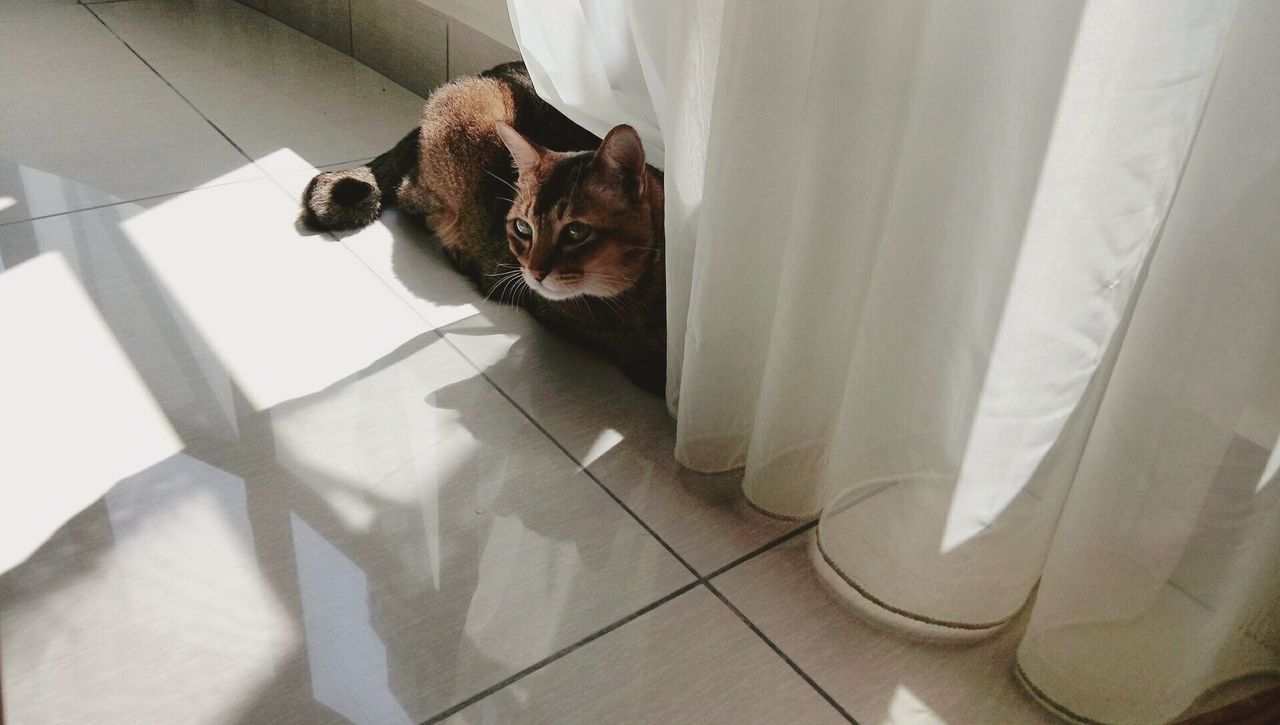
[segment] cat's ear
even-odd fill
[[[544,152],[543,148],[527,139],[513,128],[504,122],[499,121],[495,123],[497,132],[510,152],[516,167],[521,174],[525,174],[539,163]]]
[[[645,169],[645,157],[641,139],[634,128],[624,124],[615,127],[608,133],[595,153],[591,165],[597,169],[614,175],[624,189],[638,195],[644,191]]]

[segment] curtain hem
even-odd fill
[[[1017,613],[993,622],[979,623],[955,622],[929,616],[894,606],[874,596],[840,568],[821,546],[820,531],[815,531],[809,542],[809,553],[812,566],[828,589],[855,612],[874,624],[889,628],[896,633],[927,642],[963,644],[981,640],[997,632],[1016,617]]]
[[[1082,725],[1107,725],[1107,723],[1086,717],[1075,712],[1057,702],[1031,680],[1019,663],[1015,662],[1014,667],[1014,673],[1015,679],[1028,695],[1043,707],[1064,720]]]
[[[783,514],[771,510],[757,503],[748,495],[744,495],[744,499],[748,507],[754,511],[760,514],[776,520],[791,522],[806,523],[814,521],[820,517],[821,511],[812,514],[796,515]]]

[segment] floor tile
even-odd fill
[[[713,584],[797,664],[861,723],[1053,723],[1057,721],[1024,694],[1012,676],[1015,649],[1026,619],[1021,619],[992,639],[968,646],[925,644],[904,639],[899,635],[875,629],[847,611],[822,587],[811,568],[806,550],[811,533],[795,538],[715,578]]]
[[[230,406],[217,389],[206,389],[173,414],[187,449],[120,483],[62,530],[29,560],[0,579],[0,673],[8,717],[14,722],[87,722],[418,723],[686,585],[693,577],[433,332],[321,392],[259,411],[230,382]]]
[[[417,123],[423,100],[342,53],[317,42],[262,13],[234,2],[199,2],[195,0],[136,0],[93,6],[94,12],[244,151],[268,171],[289,171],[374,156],[390,148]]]
[[[202,185],[257,177],[262,174],[82,6],[49,3],[38,9],[6,3],[0,6],[0,98],[6,99],[0,105],[0,223],[190,189]]]
[[[295,229],[296,203],[270,180],[254,180],[131,204],[124,204],[0,227],[0,256],[7,267],[44,252],[60,253],[74,268],[112,330],[153,389],[189,396],[215,383],[225,389],[224,368],[253,405],[260,409],[318,390],[367,365],[428,327],[344,247],[320,235],[306,236]]]
[[[457,724],[646,722],[651,723],[841,723],[846,721],[813,689],[710,592],[700,586],[651,611],[457,713],[444,722]]]
[[[707,574],[795,528],[799,524],[771,519],[749,508],[740,491],[740,473],[701,475],[679,465],[674,459],[674,424],[661,398],[638,389],[611,364],[570,343],[551,335],[521,310],[483,302],[481,313],[443,328],[448,339],[485,370],[485,374],[528,413],[633,510],[699,572]],[[392,252],[406,258],[413,257],[408,241],[400,240]]]

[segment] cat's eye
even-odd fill
[[[571,243],[581,243],[587,240],[591,235],[593,230],[590,226],[582,222],[574,221],[565,226],[564,231],[565,238]]]
[[[523,219],[514,219],[513,226],[517,235],[524,239],[531,239],[533,232],[531,225]]]

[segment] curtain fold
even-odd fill
[[[594,131],[633,122],[667,173],[669,402],[677,421],[676,459],[700,471],[744,468],[744,492],[752,505],[779,518],[820,519],[812,550],[815,571],[849,607],[912,636],[961,641],[987,636],[1014,617],[1039,585],[1016,675],[1048,708],[1084,722],[1158,722],[1173,717],[1209,686],[1249,672],[1280,672],[1280,447],[1280,83],[1280,10],[1264,0],[931,3],[581,0],[508,0],[539,91]],[[525,29],[570,28],[548,60],[545,33],[526,42]]]
[[[1242,4],[1217,71],[1218,78],[1172,208],[1162,220],[1162,234],[1142,288],[1051,544],[1032,618],[1018,653],[1020,674],[1056,708],[1106,722],[1162,721],[1175,717],[1206,685],[1256,672],[1276,672],[1280,640],[1280,500],[1280,216],[1280,94],[1271,78],[1279,68],[1280,7],[1259,2]]]

